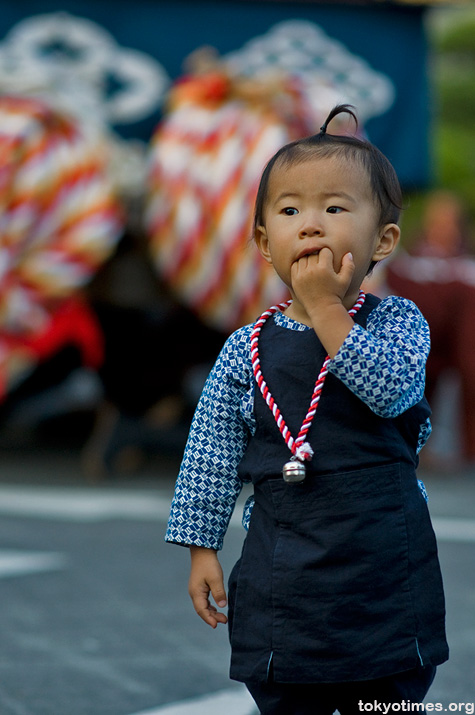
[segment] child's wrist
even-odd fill
[[[307,311],[312,322],[318,323],[322,321],[327,321],[330,316],[333,318],[337,318],[340,316],[348,315],[346,309],[341,299],[337,295],[333,296],[326,296],[321,298],[314,302]]]
[[[189,545],[190,554],[192,560],[211,559],[217,559],[217,550],[198,545]]]

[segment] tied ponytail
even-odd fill
[[[357,130],[358,126],[358,121],[356,115],[353,110],[355,106],[348,104],[341,104],[337,105],[331,110],[323,124],[320,128],[320,132],[319,136],[324,137],[327,131],[328,125],[338,114],[346,113],[350,115],[353,119],[355,123]]]

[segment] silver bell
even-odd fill
[[[306,470],[305,466],[302,462],[295,460],[287,462],[284,466],[282,472],[283,478],[286,483],[299,483],[305,480],[306,474]]]

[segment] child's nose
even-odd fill
[[[304,238],[318,235],[322,235],[321,234],[323,230],[322,223],[315,217],[306,220],[302,225],[299,232],[299,237]]]

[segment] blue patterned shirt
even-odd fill
[[[176,485],[165,541],[187,545],[198,545],[218,550],[222,548],[223,540],[237,499],[243,486],[237,470],[248,443],[256,428],[253,408],[255,387],[250,352],[250,338],[254,325],[247,325],[237,330],[229,337],[208,377],[195,412]],[[355,324],[337,354],[329,363],[329,370],[378,415],[385,418],[397,417],[422,399],[425,385],[425,366],[430,347],[430,335],[427,323],[414,303],[404,298],[388,296],[369,313],[366,328]],[[271,319],[289,330],[309,330],[313,329],[277,312]],[[431,425],[428,419],[419,429],[419,451],[430,435]],[[253,503],[251,498],[244,509],[243,524],[247,528]]]

